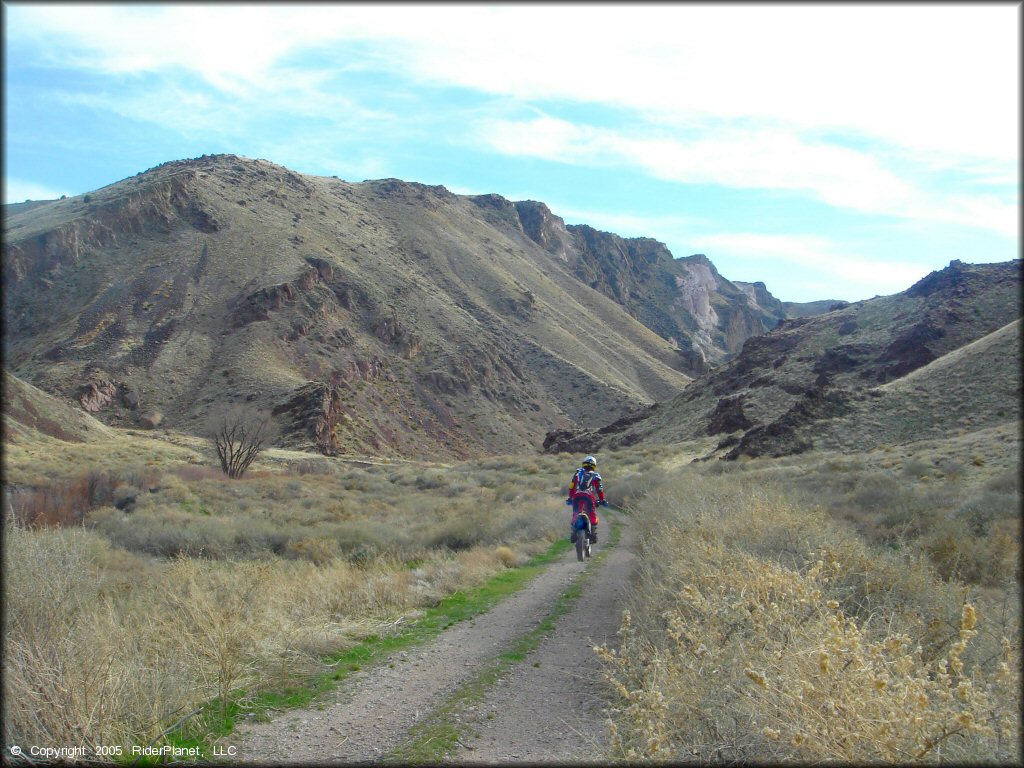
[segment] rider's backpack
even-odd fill
[[[595,478],[599,478],[599,474],[594,471],[585,470],[581,468],[576,472],[576,492],[588,494],[591,493],[593,483]]]

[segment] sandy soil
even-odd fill
[[[552,565],[520,591],[477,619],[454,626],[426,645],[394,655],[389,662],[352,675],[341,686],[306,709],[289,711],[267,723],[243,723],[220,744],[237,748],[238,761],[274,763],[378,762],[400,743],[411,728],[498,655],[509,648],[515,638],[532,630],[548,613],[559,595],[587,569],[598,568],[585,592],[547,638],[525,660],[508,671],[482,702],[463,717],[474,734],[453,758],[455,762],[600,760],[606,742],[601,714],[603,688],[592,646],[598,643],[614,644],[620,617],[620,598],[633,564],[629,526],[623,525],[621,541],[600,564],[577,563],[574,551]],[[587,733],[594,745],[586,754],[580,754],[573,733]],[[607,518],[601,534],[608,537],[611,521]],[[582,661],[589,671],[581,676],[579,669]]]

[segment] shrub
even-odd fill
[[[500,563],[507,568],[515,567],[518,563],[518,557],[512,549],[506,546],[500,546],[494,552],[495,556]]]
[[[255,459],[265,449],[270,433],[269,417],[262,417],[251,411],[236,409],[224,414],[217,422],[213,432],[214,444],[221,468],[225,475],[233,479],[242,477]]]
[[[617,755],[628,760],[852,762],[1020,761],[1019,615],[978,599],[966,601],[960,586],[941,582],[917,554],[877,551],[817,510],[795,505],[770,487],[702,481],[692,470],[662,492],[661,515],[638,519],[643,545],[635,593],[622,620],[620,649],[596,648],[616,695],[610,726]],[[681,500],[670,502],[673,487]]]
[[[907,478],[918,478],[930,474],[932,469],[930,465],[925,462],[915,459],[910,459],[904,462],[902,469],[902,475]]]
[[[955,514],[966,523],[974,536],[986,536],[990,530],[993,521],[1006,518],[1012,518],[1018,515],[1020,510],[1019,496],[1012,494],[988,490],[977,496],[972,497],[958,507]]]
[[[867,510],[883,510],[892,505],[894,498],[902,488],[896,479],[889,474],[883,475],[869,475],[862,478],[852,496],[852,501],[857,507]]]
[[[989,480],[985,485],[985,489],[991,491],[999,493],[1020,495],[1021,491],[1021,474],[1017,468],[1004,470],[994,477]]]
[[[333,464],[327,460],[308,459],[304,459],[294,464],[294,469],[300,476],[311,475],[330,475],[335,473],[335,468]]]
[[[289,543],[286,548],[286,552],[292,556],[305,558],[317,565],[323,565],[332,561],[337,554],[337,542],[321,536],[303,538]]]
[[[953,479],[963,477],[966,467],[963,463],[953,459],[945,459],[938,463],[938,470],[946,476]]]

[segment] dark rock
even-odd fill
[[[289,423],[285,430],[297,437],[299,442],[306,440],[311,441],[317,450],[325,455],[337,455],[341,450],[336,431],[338,426],[346,422],[339,387],[317,382],[310,382],[296,390],[287,401],[274,407],[272,411],[273,416],[284,416]],[[285,438],[287,442],[296,442],[295,438]]]
[[[547,453],[564,453],[587,452],[592,450],[595,442],[594,432],[587,430],[574,431],[570,430],[555,430],[547,433],[542,445],[543,451]]]
[[[872,352],[872,347],[865,344],[849,344],[828,349],[818,358],[813,367],[814,373],[827,376],[853,371],[862,366],[866,357]]]
[[[113,503],[117,509],[126,512],[132,512],[140,491],[136,489],[122,487],[115,490],[114,494]]]
[[[716,450],[719,450],[731,447],[738,444],[740,440],[740,437],[736,435],[728,435],[719,442],[716,447]]]
[[[770,424],[755,426],[742,436],[737,444],[722,459],[733,460],[744,455],[752,457],[778,457],[803,453],[813,448],[813,442],[802,434],[810,424],[819,419],[833,418],[849,412],[851,395],[843,390],[828,390],[821,388],[811,388],[786,412]]]
[[[713,435],[748,430],[753,424],[743,412],[742,403],[743,395],[720,399],[710,418],[708,428],[708,434]]]
[[[549,252],[564,257],[568,251],[568,247],[571,242],[571,237],[562,219],[552,213],[544,203],[533,201],[516,201],[514,205],[519,217],[522,228],[529,238]]]
[[[965,277],[964,263],[959,260],[952,260],[946,268],[931,273],[916,283],[904,293],[909,297],[925,297],[940,291],[948,290],[960,284]]]
[[[140,397],[138,393],[132,389],[125,386],[122,390],[121,397],[123,404],[131,410],[135,410],[139,407],[140,401]]]
[[[944,328],[937,326],[928,318],[914,325],[894,339],[876,359],[880,363],[892,363],[875,372],[877,380],[883,382],[901,377],[937,359],[938,354],[930,348],[929,344],[942,338],[945,334]]]

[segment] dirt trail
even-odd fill
[[[560,619],[554,632],[495,685],[469,722],[478,737],[467,740],[451,760],[458,763],[557,762],[594,762],[603,760],[608,746],[602,709],[606,704],[606,689],[592,646],[600,644],[616,647],[623,600],[635,562],[632,533],[628,525],[622,525],[622,539],[610,552],[570,612]],[[582,733],[587,748],[581,752],[579,737]]]
[[[568,735],[575,729],[592,732],[596,743],[604,740],[600,714],[601,701],[597,662],[590,648],[597,643],[614,643],[619,623],[618,599],[632,566],[631,541],[628,525],[622,525],[622,541],[599,563],[580,564],[569,552],[519,592],[476,619],[453,626],[428,644],[395,655],[390,662],[358,673],[309,708],[290,711],[267,723],[244,723],[221,743],[237,747],[237,760],[270,763],[293,762],[377,762],[400,743],[412,727],[511,645],[513,640],[535,628],[548,613],[559,595],[588,569],[597,568],[584,593],[547,639],[506,675],[464,721],[478,735],[454,759],[460,762],[524,760],[593,760],[602,754],[574,755],[568,748]],[[584,678],[576,674],[570,662],[585,658],[592,673]],[[600,533],[607,537],[612,520]]]

